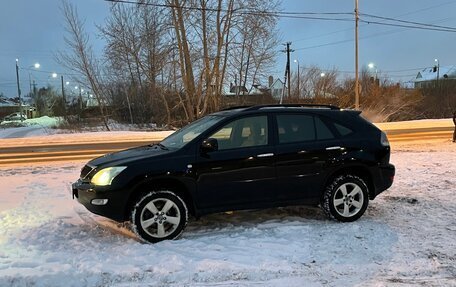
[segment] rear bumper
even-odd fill
[[[379,194],[391,187],[393,183],[395,174],[395,166],[391,164],[388,164],[384,166],[380,166],[376,168],[377,171],[373,173],[374,175],[374,184],[375,188],[374,192],[370,194],[371,199],[373,199]]]
[[[125,208],[128,198],[127,193],[121,190],[110,190],[109,187],[97,187],[87,183],[84,183],[79,180],[77,182],[72,184],[72,193],[73,199],[75,198],[92,213],[112,219],[119,222],[125,221]],[[94,204],[94,199],[107,199],[107,203],[102,205]]]

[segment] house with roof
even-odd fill
[[[6,97],[5,97],[2,95],[0,95],[0,120],[5,116],[14,112],[18,112],[19,110],[19,104]]]
[[[241,86],[231,83],[230,84],[229,91],[225,91],[224,94],[226,96],[260,96],[268,94],[272,95],[273,99],[280,100],[283,92],[284,86],[283,81],[277,78],[274,82],[273,76],[269,76],[268,87],[260,84],[253,84],[249,89],[245,86]],[[285,98],[287,95],[287,89],[285,91]],[[286,85],[285,88],[286,89]]]
[[[435,81],[440,80],[456,80],[456,65],[451,66],[437,66],[424,68],[423,70],[419,71],[417,75],[414,80],[414,88],[422,88],[430,85],[435,83]]]
[[[280,100],[282,96],[285,98],[287,97],[287,90],[286,86],[284,86],[284,82],[278,78],[273,81],[272,82],[272,77],[270,77],[269,82],[269,86],[270,92],[273,98],[277,100]],[[284,94],[284,89],[285,87],[285,92]]]

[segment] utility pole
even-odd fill
[[[298,59],[296,59],[293,61],[297,63],[298,70],[297,73],[297,92],[298,90],[297,94],[298,100],[300,97],[300,64]]]
[[[64,82],[63,75],[61,75],[61,90],[62,94],[63,106],[64,111],[66,111],[66,102],[65,95],[64,86]]]
[[[436,80],[437,84],[437,87],[441,87],[439,85],[439,72],[440,68],[439,61],[438,59],[433,60],[437,63],[437,82]]]
[[[358,29],[359,15],[358,0],[355,0],[355,109],[359,110],[359,77],[358,72],[359,74],[358,67]]]
[[[280,104],[282,104],[285,92],[286,83],[288,82],[288,98],[290,95],[290,91],[291,93],[290,87],[291,89],[290,82],[290,52],[294,52],[294,50],[290,49],[291,42],[287,42],[287,43],[283,45],[286,45],[286,50],[282,50],[282,52],[286,52],[287,54],[287,60],[284,78],[284,85],[281,98],[280,100]]]
[[[20,85],[19,72],[18,59],[16,59],[16,69],[17,87],[18,92],[19,108],[20,118],[21,122],[23,121],[22,112],[21,94]]]

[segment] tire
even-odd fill
[[[326,186],[321,204],[321,208],[328,217],[344,222],[351,222],[360,218],[364,213],[367,208],[369,199],[368,194],[368,187],[362,178],[354,175],[345,174],[335,178]]]
[[[171,191],[164,190],[160,191],[153,191],[141,197],[134,206],[131,213],[132,228],[136,235],[143,241],[149,243],[155,243],[166,240],[176,239],[182,233],[188,222],[188,210],[186,204],[178,195]]]

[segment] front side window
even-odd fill
[[[223,117],[217,116],[206,116],[186,126],[172,134],[166,138],[160,143],[167,148],[180,148],[211,127],[223,119]]]
[[[238,148],[260,146],[268,145],[268,123],[267,116],[255,116],[253,117],[248,117],[232,121],[208,137],[217,139],[218,143],[218,150],[224,150]]]

